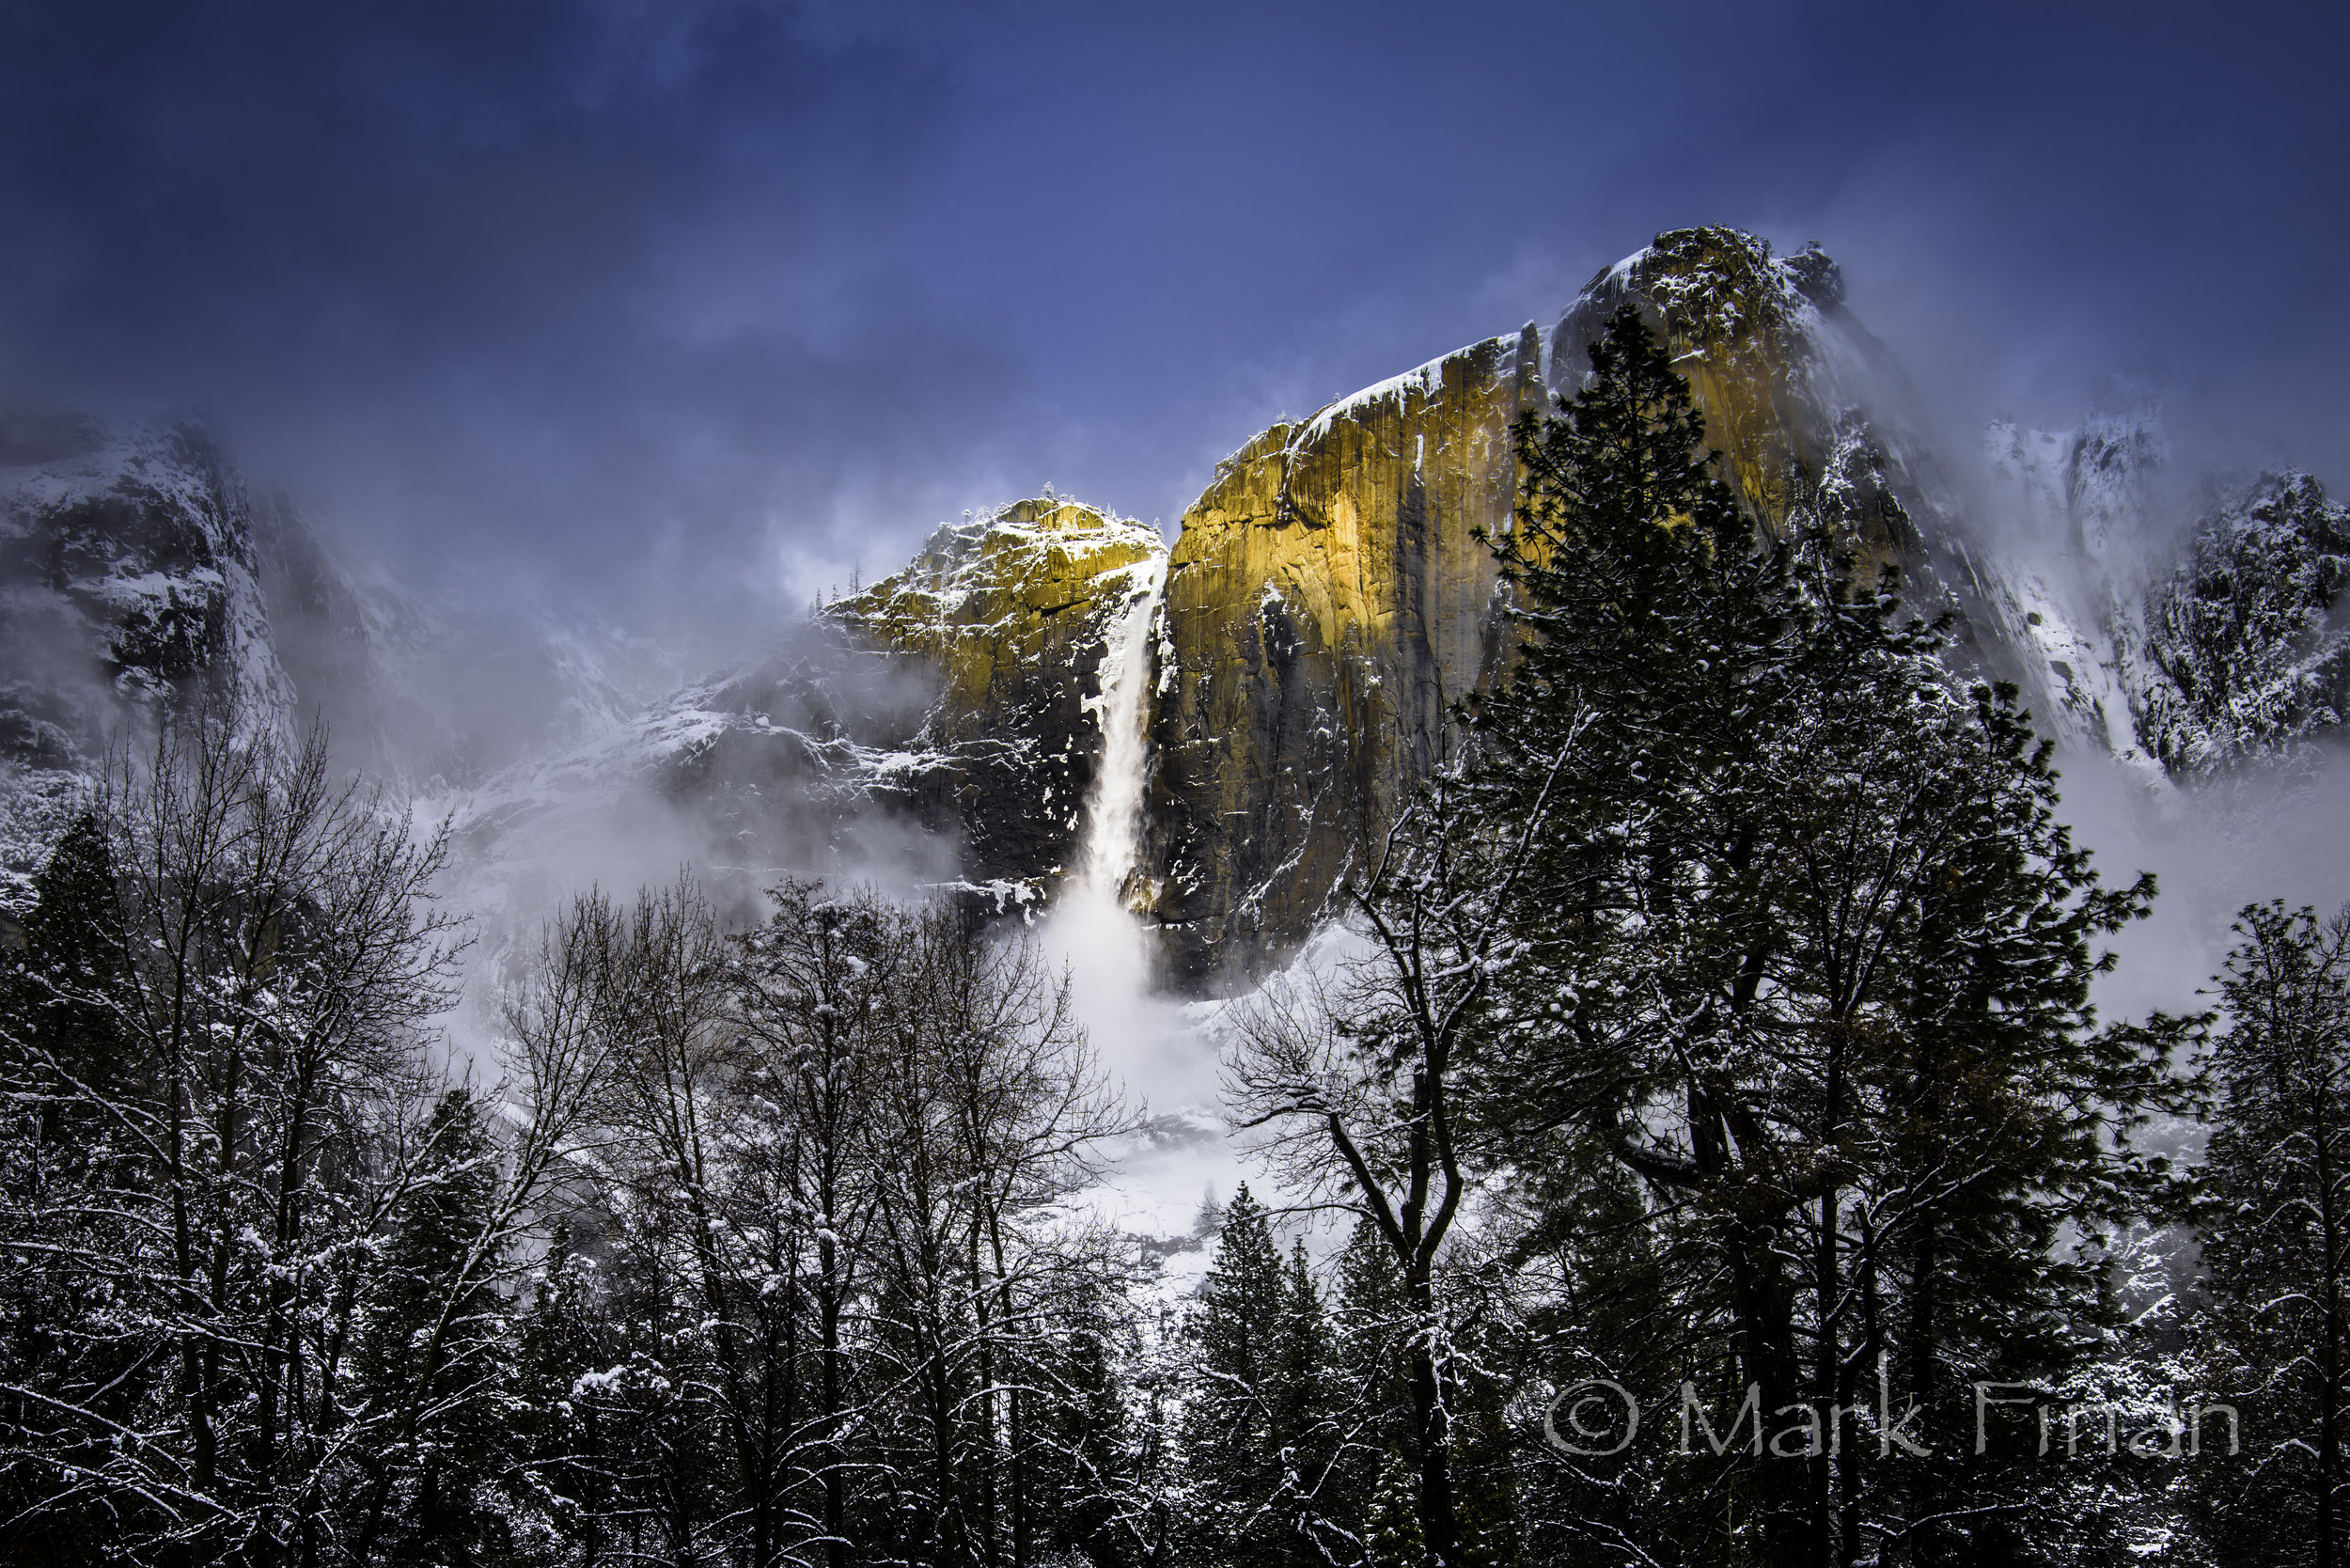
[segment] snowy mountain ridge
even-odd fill
[[[1824,527],[1863,562],[1898,566],[1912,604],[1957,613],[1965,672],[2011,678],[2060,744],[2112,753],[2150,783],[2196,777],[2319,736],[2350,713],[2350,638],[2340,619],[2350,516],[2309,476],[2282,472],[2217,489],[2186,528],[2159,417],[2108,409],[2062,432],[1994,423],[1969,463],[1935,449],[1891,353],[1852,315],[1835,262],[1814,248],[1782,258],[1755,237],[1717,227],[1671,232],[1599,274],[1552,325],[1480,341],[1261,433],[1222,464],[1171,549],[1152,526],[1049,494],[942,525],[910,562],[712,679],[680,681],[670,654],[576,604],[489,583],[409,584],[342,563],[280,494],[253,488],[192,420],[105,425],[59,414],[0,417],[0,860],[18,886],[64,825],[102,747],[145,713],[215,699],[280,732],[324,713],[346,760],[400,783],[460,823],[462,856],[550,885],[586,870],[617,882],[689,860],[743,872],[868,870],[964,889],[1000,910],[1035,910],[1078,874],[1112,687],[1139,701],[1143,742],[1120,753],[1119,808],[1140,843],[1127,891],[1195,983],[1274,960],[1311,930],[1346,869],[1444,746],[1452,703],[1499,666],[1490,530],[1506,526],[1515,477],[1510,420],[1579,386],[1578,366],[1610,315],[1630,305],[1664,337],[1690,383],[1728,481],[1767,528]],[[626,845],[633,860],[588,866],[588,844]]]

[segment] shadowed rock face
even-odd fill
[[[95,753],[118,719],[118,705],[168,706],[204,698],[241,700],[255,725],[281,724],[291,708],[291,695],[271,648],[245,487],[208,436],[193,423],[167,423],[110,433],[87,418],[0,416],[0,598],[8,612],[0,654],[0,757],[39,766],[71,767]]]
[[[99,755],[130,723],[198,703],[227,704],[249,729],[290,731],[293,692],[272,646],[244,485],[210,438],[193,422],[170,421],[110,431],[84,416],[0,413],[0,902],[17,900],[81,801]]]
[[[1632,304],[1667,344],[1704,418],[1708,441],[1721,454],[1720,472],[1753,517],[1774,532],[1815,523],[1825,525],[1867,563],[1919,564],[1935,510],[1904,448],[1914,444],[1883,428],[1888,396],[1897,394],[1902,379],[1888,352],[1844,307],[1842,279],[1833,261],[1816,248],[1778,259],[1766,243],[1731,228],[1674,230],[1596,277],[1561,317],[1551,337],[1550,385],[1560,396],[1572,396],[1588,372],[1590,349],[1618,308]]]
[[[931,813],[950,819],[962,830],[965,878],[980,885],[1017,885],[1024,897],[1044,891],[1074,869],[1074,853],[1101,748],[1102,666],[1117,624],[1136,601],[1156,588],[1167,550],[1154,527],[1068,501],[1048,498],[1020,502],[977,520],[942,526],[908,568],[830,608],[829,615],[847,632],[938,693],[910,750],[940,760],[920,770]]]
[[[1494,560],[1480,535],[1508,525],[1515,487],[1509,423],[1542,400],[1540,336],[1530,325],[1515,338],[1490,338],[1336,404],[1302,424],[1274,426],[1228,461],[1186,516],[1167,571],[1152,701],[1149,820],[1136,903],[1163,923],[1168,978],[1197,987],[1224,968],[1250,968],[1307,933],[1342,878],[1383,839],[1402,795],[1448,745],[1449,707],[1474,687],[1492,656]]]

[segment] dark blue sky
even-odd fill
[[[1590,273],[1668,226],[1728,221],[1838,254],[1858,307],[1958,428],[1996,411],[2067,422],[2118,372],[2169,384],[2176,421],[2350,482],[2350,96],[2341,8],[2316,6],[1434,5],[545,3],[0,4],[0,392],[204,405],[258,467],[288,476],[339,523],[416,553],[493,551],[592,585],[720,585],[798,595],[853,563],[885,568],[940,516],[1056,485],[1170,525],[1216,460],[1266,422],[1559,307]]]

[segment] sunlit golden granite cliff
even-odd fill
[[[1136,900],[1166,926],[1169,972],[1191,984],[1205,980],[1235,942],[1250,958],[1298,937],[1392,818],[1399,797],[1445,747],[1449,706],[1473,688],[1490,654],[1494,558],[1477,534],[1507,524],[1514,492],[1509,422],[1542,399],[1539,334],[1530,326],[1516,337],[1485,340],[1331,406],[1302,424],[1275,426],[1221,465],[1208,491],[1187,513],[1168,568],[1152,718],[1152,759],[1144,870]]]
[[[1932,510],[1878,413],[1892,374],[1884,352],[1848,315],[1834,263],[1814,249],[1783,259],[1748,234],[1713,228],[1676,231],[1593,279],[1545,341],[1534,327],[1473,345],[1332,405],[1303,423],[1273,426],[1227,461],[1185,518],[1169,563],[1152,705],[1149,827],[1133,902],[1163,923],[1168,978],[1193,987],[1259,968],[1312,929],[1350,870],[1368,864],[1409,791],[1450,745],[1452,705],[1495,671],[1502,636],[1490,549],[1478,537],[1509,525],[1516,478],[1510,422],[1579,387],[1590,344],[1618,307],[1632,303],[1667,338],[1694,392],[1728,480],[1766,528],[1821,523],[1870,562],[1896,560],[1926,578],[1917,518]]]

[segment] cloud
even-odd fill
[[[0,196],[15,238],[0,251],[0,373],[10,391],[204,405],[256,464],[330,499],[350,523],[428,553],[496,540],[560,575],[626,577],[662,560],[738,562],[771,531],[838,528],[837,494],[894,471],[876,504],[910,508],[931,502],[920,470],[988,438],[1018,356],[984,325],[940,310],[907,273],[895,235],[956,119],[959,97],[930,55],[904,42],[810,35],[788,7],[524,4],[9,8],[0,39]]]
[[[769,4],[747,0],[150,4],[0,11],[0,391],[207,405],[255,466],[293,480],[346,528],[412,556],[490,555],[601,590],[617,614],[750,623],[859,561],[875,571],[946,516],[1056,484],[1171,523],[1222,456],[1268,421],[1558,307],[1580,279],[1663,227],[1725,220],[1841,253],[1856,304],[1960,425],[2000,408],[2063,424],[2115,369],[2154,373],[2192,393],[2178,413],[2342,482],[2350,404],[2329,360],[2350,320],[2332,265],[2350,241],[2350,194],[2334,175],[2350,109],[2328,78],[2346,24],[2312,8],[2251,5],[2219,29],[2191,7],[1888,10],[1842,3],[1574,9],[1531,4],[1104,7],[1039,0]]]

